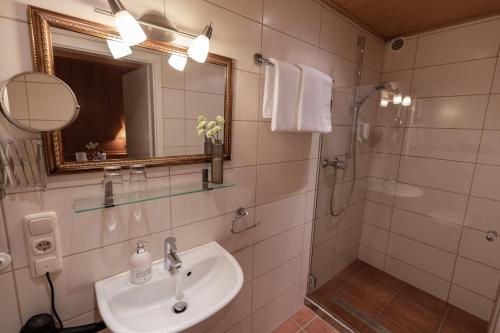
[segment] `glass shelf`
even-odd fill
[[[222,184],[209,183],[208,189],[202,188],[200,183],[198,186],[192,185],[176,186],[176,188],[172,190],[169,188],[161,187],[149,189],[142,191],[124,193],[115,195],[114,198],[114,205],[109,207],[121,206],[172,197],[186,195],[195,193],[206,192],[213,190],[235,187],[237,185],[228,183]],[[93,211],[108,208],[104,204],[104,195],[101,196],[74,200],[74,212],[79,213]]]

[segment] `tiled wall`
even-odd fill
[[[394,81],[403,93],[413,95],[415,104],[408,108],[392,106],[378,109],[368,186],[360,251],[360,258],[416,286],[488,321],[496,297],[500,272],[500,239],[489,243],[485,238],[487,230],[500,231],[500,117],[500,73],[499,69],[500,17],[409,37],[405,48],[399,52],[393,52],[387,47],[385,51],[383,81]]]
[[[64,271],[54,275],[57,294],[57,306],[64,321],[70,324],[93,321],[96,315],[96,305],[93,287],[93,281],[127,270],[127,262],[137,239],[147,239],[155,259],[162,255],[163,240],[170,235],[177,237],[179,248],[185,249],[213,240],[219,241],[237,257],[244,271],[246,284],[226,316],[211,332],[267,332],[302,305],[309,260],[310,236],[314,204],[319,136],[308,134],[271,133],[269,123],[259,116],[259,102],[263,80],[260,67],[253,63],[254,53],[317,66],[334,76],[337,89],[351,86],[357,28],[312,0],[231,0],[164,0],[130,1],[124,3],[137,16],[151,9],[166,12],[181,30],[196,33],[208,22],[213,21],[214,30],[212,51],[235,59],[234,90],[233,159],[226,163],[225,180],[238,184],[236,188],[162,200],[138,205],[87,213],[73,214],[73,199],[100,194],[100,174],[86,174],[51,177],[48,191],[11,194],[3,201],[3,218],[0,222],[0,251],[10,253],[14,259],[12,267],[0,273],[0,320],[2,332],[18,332],[21,324],[33,314],[50,311],[48,291],[44,280],[33,280],[29,274],[21,223],[26,214],[49,210],[57,211],[60,222],[64,260]],[[107,7],[105,0],[86,1],[13,0],[0,2],[0,44],[5,45],[0,66],[0,81],[12,75],[32,68],[26,12],[27,3],[92,20],[110,24],[109,17],[95,14],[92,6]],[[151,169],[150,174],[155,183],[173,188],[199,182],[201,165]],[[230,223],[238,206],[248,207],[250,214],[244,224],[260,223],[256,229],[236,237],[230,234]],[[25,133],[15,129],[0,119],[0,139],[27,137]],[[374,63],[381,63],[383,44],[370,38],[375,55]],[[336,132],[346,131],[345,120],[339,119]],[[347,240],[342,252],[350,250],[358,242]],[[365,180],[359,183],[358,196],[362,198]],[[357,240],[360,230],[356,226],[352,236]]]
[[[197,135],[196,127],[198,115],[203,114],[210,120],[215,120],[216,116],[224,116],[225,68],[207,63],[201,64],[189,59],[184,71],[180,72],[172,68],[168,63],[168,56],[162,56],[162,64],[163,110],[163,152],[166,156],[190,154],[204,154],[204,140]],[[218,136],[223,139],[223,131]]]

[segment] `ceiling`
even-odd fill
[[[477,19],[500,14],[500,0],[322,0],[325,4],[334,9],[341,12],[373,33],[386,40],[394,37],[410,35],[416,33]]]

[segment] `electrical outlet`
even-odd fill
[[[30,271],[33,277],[39,277],[44,275],[48,272],[50,273],[58,271],[62,269],[62,255],[57,217],[56,212],[45,212],[25,216],[24,221],[24,227],[25,239],[27,248]]]

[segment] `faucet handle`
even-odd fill
[[[165,239],[165,246],[169,248],[167,249],[170,251],[177,251],[176,242],[176,238],[174,237],[169,237]]]

